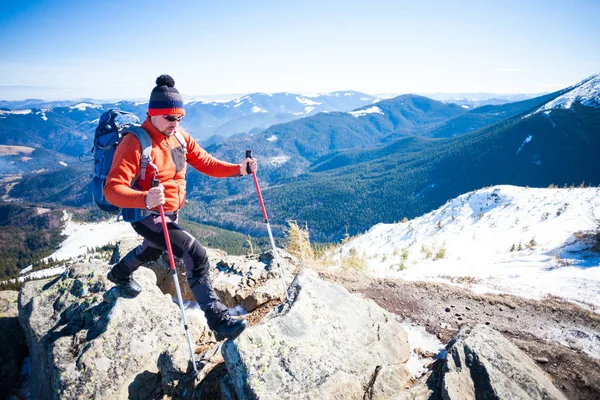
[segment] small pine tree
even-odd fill
[[[246,235],[248,236],[247,241],[248,244],[250,248],[250,255],[254,255],[254,251],[252,242],[251,237],[250,235]]]
[[[286,246],[286,251],[291,254],[299,258],[303,264],[312,261],[314,258],[314,251],[310,244],[309,234],[307,225],[303,228],[299,227],[296,221],[291,221],[291,220],[286,222],[288,223],[288,228],[286,232],[286,237],[288,238],[288,242]]]
[[[445,258],[446,254],[446,249],[445,247],[441,247],[437,252],[435,255],[434,260],[442,259]]]
[[[423,244],[421,248],[421,253],[426,257],[424,258],[428,259],[432,257],[432,253],[430,249]]]

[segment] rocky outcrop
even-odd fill
[[[396,318],[371,301],[350,293],[343,287],[323,281],[312,270],[304,270],[296,278],[290,287],[291,301],[272,311],[262,323],[246,331],[235,340],[225,342],[222,350],[231,382],[239,399],[383,399],[401,391],[411,378],[405,364],[409,357],[409,349],[406,335]]]
[[[478,398],[501,399],[566,399],[534,361],[498,332],[484,325],[480,324],[473,327],[463,327],[450,344],[447,357],[446,370],[442,381],[441,394],[444,399],[473,399]]]
[[[105,277],[109,266],[99,262],[90,264],[76,264],[59,277],[25,283],[19,296],[19,320],[24,329],[32,362],[31,399],[93,398],[98,399],[188,399],[211,398],[240,399],[382,399],[407,400],[439,398],[456,400],[482,398],[565,399],[533,361],[499,333],[484,325],[463,327],[447,347],[447,356],[437,361],[433,369],[413,385],[406,364],[410,354],[407,338],[395,315],[384,310],[370,300],[349,292],[341,286],[321,280],[312,270],[305,270],[296,277],[289,289],[291,300],[274,309],[258,324],[249,328],[237,339],[219,344],[207,329],[201,313],[187,312],[190,333],[197,350],[204,349],[197,357],[200,373],[196,378],[190,375],[189,350],[179,309],[169,294],[163,294],[156,284],[155,273],[142,267],[134,274],[145,290],[135,299],[124,298]],[[258,296],[280,280],[268,278],[254,285],[251,292]]]
[[[19,319],[25,331],[32,360],[31,399],[71,399],[160,398],[174,389],[173,378],[184,374],[189,368],[189,350],[179,309],[170,296],[162,294],[156,285],[155,273],[142,267],[134,275],[145,290],[135,299],[121,297],[120,292],[105,278],[107,264],[74,264],[62,275],[53,279],[25,283],[19,295]],[[201,341],[208,334],[202,320],[189,313],[188,318],[191,337]]]
[[[0,398],[8,398],[10,392],[16,391],[16,385],[19,381],[19,373],[22,364],[28,352],[24,333],[19,324],[18,315],[17,299],[19,291],[0,291]]]

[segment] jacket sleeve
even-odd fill
[[[202,147],[198,145],[196,141],[188,134],[184,132],[184,137],[187,142],[187,162],[198,171],[210,176],[220,178],[239,176],[240,170],[240,164],[235,164],[216,159],[205,151]]]
[[[114,205],[123,208],[145,208],[145,198],[148,192],[132,189],[131,185],[140,167],[141,157],[141,146],[134,134],[128,134],[119,145],[115,152],[111,169],[106,179],[104,191],[107,200]]]

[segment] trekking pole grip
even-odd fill
[[[158,187],[160,183],[161,182],[157,179],[153,179],[151,183],[151,187]]]
[[[252,150],[246,150],[246,158],[248,158],[252,159]],[[247,173],[250,174],[252,173],[251,169],[249,164],[247,164],[246,169]]]

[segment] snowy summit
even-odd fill
[[[553,109],[560,108],[569,109],[576,101],[586,106],[595,107],[600,107],[600,73],[587,78],[581,82],[567,89],[568,92],[547,103],[536,111],[535,113],[549,111]]]

